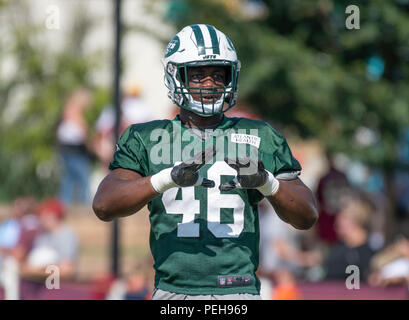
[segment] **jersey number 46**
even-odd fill
[[[244,215],[245,203],[239,194],[222,194],[218,189],[222,175],[236,176],[236,171],[229,166],[223,161],[217,161],[207,170],[207,178],[215,182],[216,187],[207,189],[207,227],[216,238],[233,238],[238,237],[243,230],[244,226]],[[177,233],[178,237],[199,237],[199,223],[194,222],[195,218],[200,212],[200,200],[196,200],[194,196],[194,186],[181,188],[182,192],[182,200],[176,200],[179,188],[171,188],[163,193],[162,200],[167,214],[183,214],[182,222],[178,224]],[[233,219],[234,223],[221,223],[221,208],[229,208],[233,209]]]

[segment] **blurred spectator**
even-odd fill
[[[349,185],[346,174],[338,170],[334,165],[333,157],[330,153],[326,153],[328,164],[328,170],[326,174],[319,179],[316,195],[319,206],[319,218],[316,224],[317,236],[325,243],[331,245],[337,242],[338,238],[335,229],[335,221],[337,213],[340,211],[340,205],[339,200],[342,194],[347,190]]]
[[[301,243],[301,237],[305,231],[301,232],[290,225],[284,222],[278,217],[270,203],[264,200],[259,203],[260,231],[260,262],[258,274],[260,276],[262,285],[262,299],[269,299],[298,299],[300,296],[297,288],[296,279],[302,276],[310,269],[319,266],[322,262],[322,258],[319,251],[311,250],[302,250],[300,245]]]
[[[89,179],[90,167],[91,164],[88,144],[87,140],[88,136],[88,126],[85,120],[85,111],[91,104],[91,94],[85,89],[78,89],[72,93],[65,105],[60,123],[57,129],[57,138],[59,146],[59,150],[63,161],[63,172],[60,184],[60,199],[67,205],[71,204],[74,200],[75,194],[79,203],[90,203]]]
[[[361,184],[360,189],[362,189],[368,197],[373,205],[373,211],[372,209],[369,228],[370,232],[369,236],[369,240],[371,247],[377,250],[381,249],[384,245],[388,226],[387,223],[387,215],[390,210],[386,193],[384,177],[378,170],[367,168],[367,177],[365,182]]]
[[[397,202],[398,215],[401,219],[405,219],[409,218],[409,127],[402,131],[403,132],[399,141],[399,161],[400,165],[395,175],[395,183]]]
[[[375,286],[404,285],[409,285],[409,240],[405,238],[401,238],[396,241],[375,255],[371,261],[371,267],[372,271],[369,277],[369,284]]]
[[[148,107],[143,101],[141,97],[141,91],[140,86],[134,84],[126,87],[124,91],[124,96],[121,103],[121,110],[119,134],[120,135],[124,132],[127,127],[133,124],[145,122],[152,120],[152,115],[150,110]],[[112,159],[114,151],[115,117],[115,111],[113,107],[109,106],[103,110],[98,119],[96,124],[97,136],[94,143],[94,151],[100,160],[105,170],[108,171],[108,166]]]
[[[0,225],[0,264],[1,260],[3,254],[7,253],[16,245],[20,235],[20,225],[19,220],[24,214],[25,209],[24,208],[24,202],[23,198],[18,198],[14,200],[12,210],[11,217],[3,221]]]
[[[112,285],[107,295],[106,300],[150,300],[153,290],[153,276],[152,257],[147,257],[135,266],[129,271],[124,279],[120,279],[115,281]]]
[[[372,208],[371,204],[358,194],[353,196],[344,197],[342,203],[344,203],[342,210],[336,215],[335,228],[339,242],[332,247],[326,260],[324,266],[327,272],[326,279],[334,279],[345,280],[347,266],[354,265],[359,268],[361,280],[366,280],[369,272],[370,261],[375,252],[369,243],[369,232],[368,227]]]
[[[34,211],[35,205],[35,199],[31,197],[19,197],[14,200],[12,208],[12,216],[0,225],[0,264],[2,255],[12,255],[19,261],[23,260],[30,249],[34,239],[39,230],[39,223]]]
[[[397,198],[397,205],[398,215],[397,215],[401,220],[409,218],[409,172],[407,171],[400,171],[397,175],[396,173],[395,182]]]
[[[373,210],[371,212],[371,216],[369,228],[370,232],[369,239],[371,247],[378,249],[382,248],[384,244],[386,234],[391,232],[393,227],[391,223],[393,221],[387,217],[389,211],[390,211],[386,185],[385,177],[381,170],[367,165],[360,161],[348,159],[344,162],[343,166],[351,186],[351,188],[357,188],[363,192],[369,199],[373,206]]]
[[[0,286],[4,287],[5,298],[14,300],[19,298],[19,280],[18,276],[19,270],[19,264],[25,257],[30,248],[30,244],[34,237],[39,226],[36,218],[33,212],[35,201],[33,197],[19,197],[14,200],[12,208],[12,213],[11,217],[3,222],[0,226]]]
[[[56,265],[59,269],[59,274],[61,278],[72,278],[75,274],[75,265],[78,248],[78,242],[77,237],[71,228],[64,222],[65,213],[65,208],[62,202],[57,199],[52,198],[45,201],[41,204],[37,210],[42,229],[42,232],[35,238],[33,246],[26,260],[21,267],[21,276],[26,279],[37,280],[43,280],[49,275],[44,271],[48,265]]]

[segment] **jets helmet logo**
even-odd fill
[[[169,43],[166,49],[165,56],[166,57],[168,57],[175,53],[179,48],[180,44],[180,41],[178,36],[176,35]]]

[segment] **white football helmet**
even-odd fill
[[[201,24],[197,24],[184,27],[180,32],[175,35],[166,48],[165,56],[163,60],[165,76],[164,78],[166,87],[169,89],[168,96],[176,105],[194,112],[202,116],[210,116],[218,113],[222,113],[233,107],[237,101],[237,86],[240,67],[240,62],[237,57],[236,51],[230,39],[223,33],[211,25]],[[226,85],[222,86],[210,87],[193,88],[189,86],[187,78],[187,68],[196,66],[224,66],[228,69]],[[213,96],[221,96],[217,100],[213,98],[213,103],[204,103],[202,94],[212,92]],[[192,91],[197,97],[200,92],[200,101],[194,100],[192,96]]]

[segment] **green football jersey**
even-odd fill
[[[233,158],[242,156],[257,157],[263,161],[265,168],[281,179],[293,179],[300,173],[301,167],[297,160],[293,157],[285,138],[265,122],[242,118],[229,118],[225,116],[217,128],[196,131],[184,126],[178,116],[172,120],[161,120],[129,126],[121,137],[109,169],[123,168],[133,170],[144,176],[150,176],[181,161],[188,159],[210,145],[216,146],[217,152],[212,161],[201,167],[199,174],[215,182],[215,188],[193,187],[171,188],[148,203],[150,214],[150,247],[154,258],[155,278],[155,287],[167,291],[186,294],[223,294],[244,293],[259,294],[260,283],[255,274],[259,259],[259,234],[258,203],[264,196],[255,189],[237,189],[229,191],[219,191],[219,185],[229,181],[236,176],[236,171],[225,163],[225,157]]]

